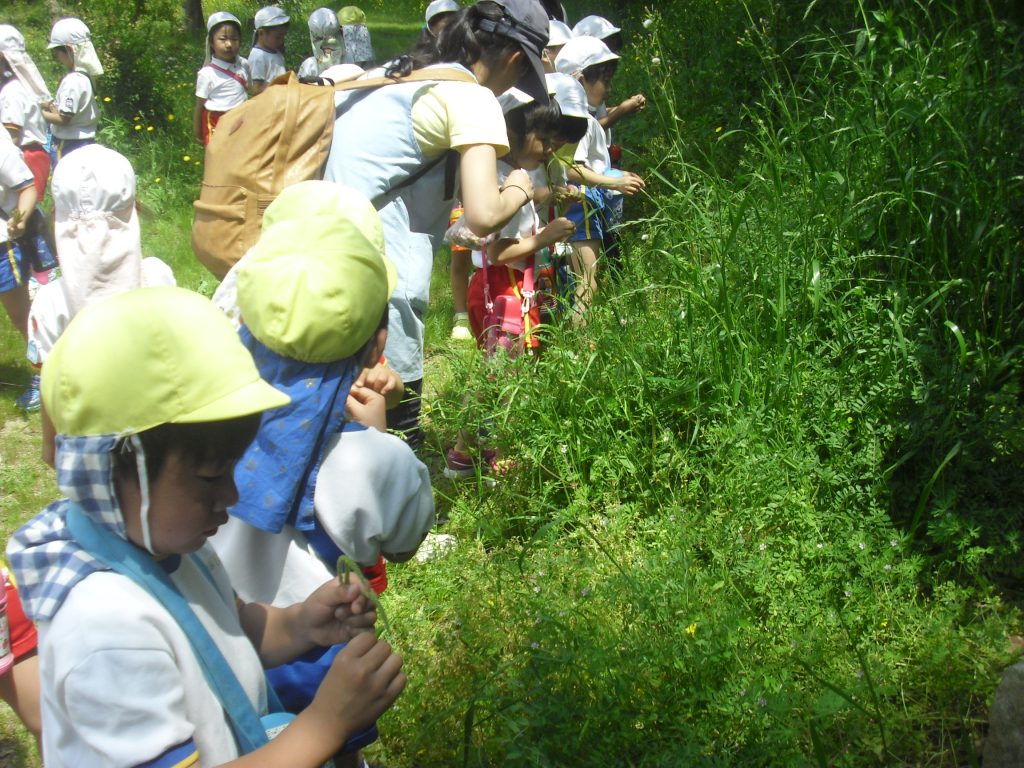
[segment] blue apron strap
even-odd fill
[[[67,512],[67,525],[74,538],[82,547],[112,570],[129,578],[152,596],[170,613],[187,637],[208,683],[216,695],[229,719],[240,753],[246,754],[267,743],[267,735],[258,715],[234,673],[200,621],[166,574],[151,558],[129,542],[103,531],[73,502]],[[207,575],[212,582],[212,573]]]

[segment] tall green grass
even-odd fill
[[[543,358],[485,372],[461,359],[432,419],[442,444],[461,424],[484,425],[516,461],[512,474],[487,493],[474,486],[451,490],[450,529],[464,544],[437,564],[396,569],[390,598],[410,635],[402,638],[412,682],[385,737],[388,755],[412,756],[421,765],[977,765],[986,703],[1008,658],[1006,635],[1020,628],[1019,599],[1021,461],[1020,155],[1012,137],[1021,120],[1019,28],[977,9],[971,15],[923,2],[881,11],[853,7],[848,28],[813,30],[779,48],[769,19],[749,18],[739,44],[763,75],[742,113],[716,133],[679,120],[679,96],[649,86],[679,81],[664,37],[678,34],[666,16],[648,28],[636,58],[656,63],[631,77],[659,96],[650,109],[668,132],[651,143],[667,151],[647,156],[654,195],[628,230],[623,273],[606,283],[586,331],[556,330]],[[466,380],[477,397],[463,400]]]

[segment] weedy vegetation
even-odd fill
[[[367,753],[372,762],[393,766],[978,765],[992,694],[1021,631],[1024,446],[1022,269],[1024,76],[1020,10],[1008,2],[787,3],[666,0],[655,9],[597,1],[569,4],[572,17],[603,10],[627,29],[624,60],[611,101],[642,89],[650,107],[615,133],[626,149],[624,164],[649,179],[646,197],[628,201],[621,260],[607,265],[585,330],[554,324],[541,356],[484,369],[478,354],[448,342],[447,263],[439,256],[428,333],[428,459],[435,467],[460,426],[478,426],[512,460],[498,484],[435,482],[439,509],[459,544],[442,558],[392,567],[383,602],[397,630],[390,639],[406,659],[410,687],[381,723],[382,741]],[[161,40],[182,71],[109,96],[103,139],[131,157],[139,173],[147,251],[170,261],[182,283],[208,293],[213,287],[189,255],[188,224],[202,157],[186,132],[201,41]],[[53,497],[52,481],[33,455],[39,420],[15,415],[13,385],[2,398],[5,533]],[[388,19],[396,40],[412,40],[421,10],[408,3],[367,8],[372,21]],[[3,378],[22,385],[29,375],[6,328]],[[306,31],[293,22],[289,46],[304,51]],[[114,14],[106,0],[79,12]]]

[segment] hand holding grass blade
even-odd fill
[[[337,559],[337,573],[339,581],[342,585],[349,583],[349,575],[354,573],[359,583],[362,593],[373,605],[384,627],[385,631],[391,634],[390,626],[385,611],[377,594],[363,573],[359,565],[350,557],[343,554]]]

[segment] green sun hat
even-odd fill
[[[171,287],[135,289],[89,305],[76,315],[54,346],[40,376],[44,406],[58,433],[71,436],[132,435],[166,423],[193,423],[219,421],[250,415],[288,404],[289,398],[261,379],[251,355],[243,345],[229,319],[206,298],[188,290]]]
[[[311,363],[330,363],[352,356],[367,342],[378,327],[398,278],[393,265],[384,257],[384,236],[379,216],[368,199],[354,189],[325,181],[307,181],[286,188],[265,211],[260,239],[238,266],[237,302],[243,321],[257,340],[280,355]]]
[[[340,24],[344,25],[365,24],[366,20],[365,14],[358,6],[345,6],[338,11],[337,15]]]

